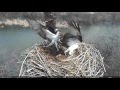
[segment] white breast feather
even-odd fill
[[[72,55],[74,53],[74,49],[75,50],[79,47],[78,44],[79,43],[75,43],[69,47],[68,48],[65,52],[65,53],[68,52],[69,52],[69,55]]]

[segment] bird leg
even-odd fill
[[[54,44],[57,49],[57,51],[59,51],[58,46],[58,42],[57,41],[53,39],[50,44],[45,47],[49,47],[53,45]]]
[[[58,39],[58,42],[62,43],[61,39]]]
[[[58,30],[56,34],[53,33],[48,30],[44,30],[46,31],[46,38],[47,38],[51,41],[49,45],[45,46],[48,47],[54,45],[55,45],[55,46],[57,49],[58,52],[58,43],[62,41],[60,41],[61,35],[59,31]]]
[[[58,44],[59,43],[55,42],[55,45],[57,49],[57,51],[59,51]]]

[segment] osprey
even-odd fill
[[[61,35],[60,34],[60,33],[57,28],[52,28],[51,30],[51,27],[46,26],[48,25],[42,25],[41,23],[34,20],[28,20],[29,23],[36,32],[37,30],[38,35],[42,37],[44,39],[50,42],[50,44],[45,47],[48,47],[54,45],[56,46],[58,52],[59,49],[58,48],[58,42],[60,42]]]
[[[47,21],[46,22],[46,26],[49,31],[55,34],[57,33],[56,24],[55,20],[51,19]]]
[[[47,47],[52,46],[54,43],[55,47],[56,45],[57,51],[59,51],[58,46],[58,42],[60,42],[60,32],[58,30],[56,34],[53,33],[48,30],[46,30],[46,38],[49,38],[51,40],[50,44],[45,47]]]
[[[73,55],[74,50],[75,50],[79,47],[78,44],[79,43],[81,43],[83,41],[82,38],[81,32],[80,27],[81,29],[79,22],[75,22],[73,19],[72,21],[68,21],[68,24],[72,29],[73,32],[74,33],[70,33],[70,32],[65,34],[63,37],[62,41],[62,45],[68,49],[64,51],[65,54],[65,56],[68,51],[69,55]],[[77,30],[75,31],[73,31],[73,30]]]
[[[58,51],[58,42],[60,42],[60,37],[61,37],[60,33],[56,27],[56,23],[54,18],[52,17],[55,15],[50,15],[53,13],[49,12],[47,12],[46,11],[45,16],[47,15],[47,18],[49,15],[49,20],[48,18],[45,26],[41,21],[42,20],[39,20],[36,16],[36,14],[32,13],[28,13],[25,15],[24,16],[24,17],[28,22],[32,28],[32,29],[36,31],[38,35],[42,37],[44,39],[46,40],[44,41],[48,41],[51,43],[45,47],[48,47],[53,45],[57,46],[56,47]]]
[[[50,39],[51,41],[49,45],[47,45],[47,47],[52,46],[54,44],[56,47],[58,52],[59,48],[58,50],[58,42],[60,42],[60,33],[56,27],[56,23],[55,20],[51,19],[50,20],[46,22],[46,26],[47,30],[45,30],[46,34],[46,37]]]

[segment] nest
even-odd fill
[[[21,57],[22,63],[22,64],[19,75],[21,77],[64,77],[62,78],[71,77],[102,77],[104,76],[104,72],[106,72],[104,65],[103,58],[98,50],[93,46],[89,44],[84,43],[80,43],[79,46],[79,47],[74,53],[72,56],[66,56],[63,54],[59,52],[60,53],[56,53],[56,52],[53,47],[49,48],[43,47],[43,45],[41,44],[37,45],[37,44],[28,49],[23,53]]]

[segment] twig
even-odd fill
[[[46,63],[43,62],[43,60],[40,60],[43,59],[40,56],[43,56],[38,52],[37,47],[35,45],[36,51],[37,51],[37,55],[38,55],[39,59],[46,69],[48,73],[49,76],[52,77],[51,73],[50,72],[49,68],[47,67]],[[45,60],[45,57],[44,60]],[[40,55],[40,56],[39,55]]]
[[[36,45],[32,48],[33,52],[36,52],[35,55],[29,52],[23,61],[22,66],[20,67],[23,68],[23,65],[24,63],[26,67],[27,65],[27,68],[24,68],[24,71],[21,69],[20,71],[20,75],[18,76],[26,76],[25,72],[28,71],[30,71],[29,72],[27,76],[34,76],[32,77],[39,76],[49,76],[51,77],[56,76],[69,77],[67,76],[80,77],[82,76],[87,77],[102,77],[104,75],[105,69],[104,65],[103,58],[98,50],[92,46],[88,44],[82,43],[81,42],[78,49],[79,55],[75,55],[74,53],[73,57],[68,57],[63,60],[61,60],[58,62],[50,61],[50,62],[45,59],[49,59],[45,57],[48,55],[41,51],[39,51],[37,50],[43,47],[37,47],[37,45]],[[27,59],[27,58],[29,54],[30,59]]]
[[[28,57],[31,52],[31,49],[30,51],[25,58],[22,63],[19,75],[20,78],[21,75],[23,70],[23,66],[25,62],[25,61]]]

